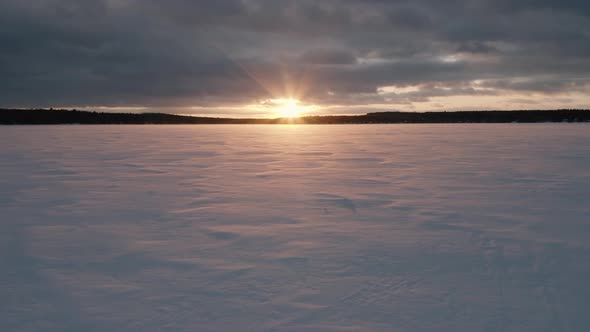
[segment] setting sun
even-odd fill
[[[275,109],[277,114],[282,117],[292,118],[301,116],[304,109],[305,108],[301,106],[299,101],[295,99],[278,99],[271,101],[276,105]]]

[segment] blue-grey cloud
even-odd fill
[[[586,1],[570,0],[510,1],[506,0],[440,1],[431,0],[399,1],[371,0],[242,0],[198,1],[178,0],[42,0],[32,1],[2,0],[0,4],[0,106],[22,107],[45,106],[173,107],[238,105],[277,96],[295,89],[316,104],[334,103],[356,105],[371,102],[384,102],[384,95],[376,93],[380,87],[414,85],[422,89],[404,98],[426,98],[443,94],[442,90],[433,87],[445,84],[444,94],[466,95],[475,81],[486,81],[476,93],[496,91],[523,91],[544,94],[588,88],[590,76],[590,4]]]

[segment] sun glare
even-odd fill
[[[276,99],[272,101],[275,106],[275,110],[278,115],[282,117],[290,118],[299,117],[302,113],[305,108],[301,106],[299,101],[295,99]]]

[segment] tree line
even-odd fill
[[[566,122],[590,122],[590,110],[584,109],[534,110],[493,111],[419,112],[382,112],[368,113],[364,115],[346,115],[306,116],[298,118],[225,118],[185,116],[162,113],[112,113],[58,109],[0,109],[0,124],[7,125],[37,125],[60,124],[219,124],[358,124],[381,123],[513,123]]]

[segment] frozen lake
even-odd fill
[[[0,331],[445,331],[590,331],[590,125],[574,124],[456,125],[240,126],[40,126],[0,127]]]

